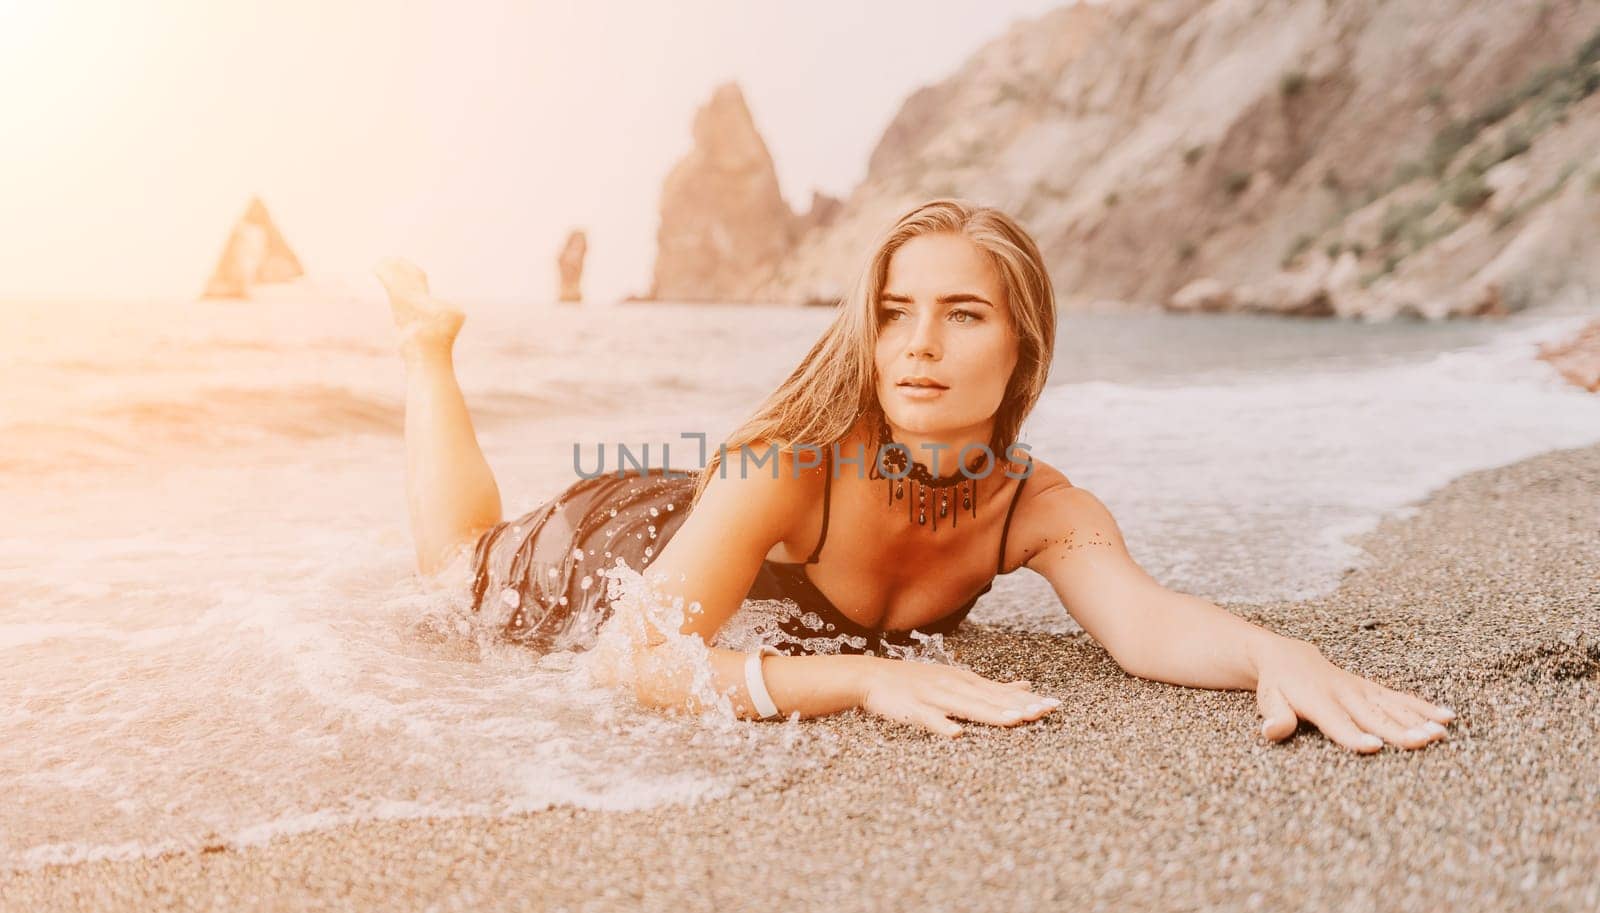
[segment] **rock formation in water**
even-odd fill
[[[801,224],[782,198],[773,161],[736,83],[718,86],[711,100],[698,111],[693,122],[693,148],[669,173],[662,192],[652,299],[699,301],[746,301],[753,288],[770,276],[775,265],[789,252]]]
[[[562,302],[581,302],[581,282],[583,266],[587,248],[586,235],[581,229],[576,229],[569,234],[558,257],[558,268],[560,285],[558,300]]]
[[[1600,319],[1588,323],[1572,338],[1561,342],[1540,344],[1538,357],[1550,363],[1566,379],[1590,392],[1600,392]]]
[[[791,249],[780,243],[788,220],[774,206],[742,208],[748,218],[770,210],[761,241],[761,251],[788,250],[752,296],[801,302],[844,287],[877,234],[904,210],[932,197],[957,196],[1000,206],[1019,218],[1040,243],[1064,303],[1109,299],[1193,311],[1238,310],[1383,319],[1402,314],[1432,317],[1507,313],[1562,293],[1600,290],[1600,20],[1600,4],[1578,0],[1446,0],[1436,3],[1199,0],[1113,1],[1105,5],[1070,5],[1015,27],[974,54],[951,78],[910,95],[871,155],[868,175],[824,224],[802,226]],[[739,284],[747,281],[765,257],[740,258]],[[718,207],[710,191],[681,203]],[[716,234],[707,229],[702,247],[716,248]]]
[[[248,298],[250,287],[256,284],[286,282],[304,276],[301,264],[271,219],[259,197],[252,196],[244,214],[235,226],[227,241],[219,261],[202,294],[205,298]]]

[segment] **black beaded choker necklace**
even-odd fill
[[[880,421],[878,450],[870,474],[870,478],[883,479],[887,484],[889,505],[896,500],[906,500],[909,518],[925,526],[932,517],[932,530],[938,531],[940,518],[948,517],[953,529],[961,511],[968,511],[975,519],[977,511],[977,479],[987,474],[992,465],[992,456],[986,452],[983,465],[964,471],[959,467],[956,474],[943,478],[936,477],[924,464],[910,460],[910,447],[893,440],[887,423]],[[913,496],[906,498],[906,485],[910,481]],[[961,510],[953,510],[958,501]]]

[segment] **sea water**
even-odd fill
[[[806,723],[757,724],[641,710],[624,691],[598,684],[573,653],[539,657],[503,643],[465,607],[462,567],[433,583],[415,577],[403,492],[403,379],[382,299],[373,291],[228,302],[10,303],[0,307],[0,805],[0,868],[265,841],[276,835],[377,818],[512,814],[562,804],[614,810],[693,801],[796,776],[839,748]],[[1361,324],[1230,316],[1065,314],[1050,386],[1025,431],[1028,445],[1111,508],[1137,561],[1166,585],[1223,602],[1258,602],[1327,593],[1362,556],[1347,540],[1458,474],[1600,439],[1600,399],[1572,389],[1533,356],[1535,340],[1560,337],[1597,311],[1576,301],[1496,322]],[[530,510],[573,480],[572,445],[673,443],[674,466],[693,466],[685,433],[719,438],[794,366],[830,318],[828,310],[646,305],[583,308],[508,302],[472,304],[455,362],[486,453],[498,477],[508,517]],[[970,622],[1060,632],[1076,628],[1042,582],[1025,571],[1001,579]],[[726,628],[730,644],[757,638],[773,605],[751,605]],[[913,659],[950,662],[943,642],[928,642]]]

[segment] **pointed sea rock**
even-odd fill
[[[560,286],[558,300],[564,302],[581,302],[581,282],[583,266],[587,248],[586,236],[583,230],[575,229],[569,235],[558,257],[558,266]]]
[[[664,183],[652,299],[694,301],[746,301],[754,289],[770,277],[773,267],[788,253],[799,228],[796,217],[782,197],[773,161],[736,83],[719,85],[710,101],[697,112],[693,126],[694,145],[689,153],[673,168]]]
[[[246,211],[232,231],[219,261],[201,297],[216,298],[247,298],[252,284],[284,282],[304,276],[300,262],[270,217],[259,197],[252,197]]]

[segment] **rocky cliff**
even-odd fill
[[[1194,310],[1244,309],[1368,318],[1503,313],[1563,291],[1600,290],[1600,3],[1581,0],[1457,0],[1401,4],[1382,0],[1124,0],[1101,6],[1069,6],[1017,26],[973,55],[951,78],[910,95],[871,156],[868,176],[824,223],[803,226],[776,205],[775,185],[752,151],[736,158],[751,175],[726,205],[685,179],[667,189],[679,204],[729,212],[721,221],[700,218],[686,234],[739,267],[696,289],[790,302],[839,294],[878,232],[903,210],[929,197],[955,195],[999,205],[1019,217],[1041,243],[1064,301],[1105,299]],[[713,225],[745,226],[754,236],[719,238]],[[663,213],[662,250],[682,243]]]

